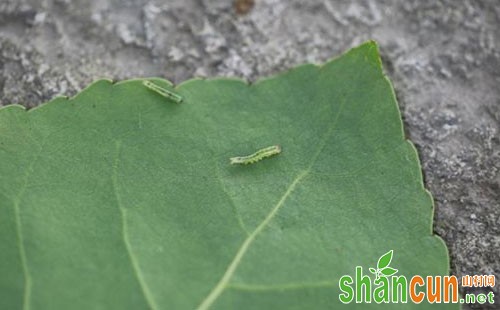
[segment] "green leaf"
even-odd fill
[[[383,269],[382,268],[381,272],[383,275],[388,276],[394,275],[394,274],[398,272],[398,270],[390,267],[387,267]]]
[[[391,250],[389,251],[380,257],[377,263],[377,269],[382,269],[388,266],[390,263],[392,259],[393,254],[393,250]]]
[[[161,78],[149,80],[182,96],[182,103],[177,104],[144,87],[142,79],[114,83],[106,80],[97,81],[72,99],[59,98],[27,112],[17,104],[0,109],[0,309],[283,309],[330,309],[340,307],[338,279],[344,275],[355,276],[355,266],[368,266],[383,251],[394,250],[395,259],[392,264],[403,275],[448,275],[447,250],[442,240],[432,234],[432,198],[423,186],[419,162],[413,145],[405,140],[393,89],[383,73],[376,44],[369,42],[322,66],[305,65],[250,85],[235,79],[190,80],[176,87]],[[281,153],[249,165],[230,165],[228,158],[250,154],[271,145],[281,145]],[[409,303],[383,306],[398,309],[412,307]],[[458,306],[438,304],[439,309]]]

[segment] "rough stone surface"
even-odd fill
[[[19,103],[32,108],[60,94],[73,95],[95,79],[106,77],[118,80],[141,76],[161,76],[178,83],[194,76],[238,76],[252,81],[306,62],[320,63],[368,39],[379,41],[387,73],[395,85],[408,136],[418,146],[426,178],[426,185],[433,194],[436,202],[434,231],[446,241],[451,254],[451,272],[459,276],[466,274],[495,274],[500,283],[500,42],[500,4],[499,0],[469,1],[446,0],[426,1],[314,1],[256,0],[253,8],[245,15],[236,15],[234,3],[228,0],[175,0],[169,1],[133,0],[1,0],[0,5],[0,105]],[[494,289],[499,307],[500,292],[498,283]]]

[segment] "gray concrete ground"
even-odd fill
[[[434,229],[446,242],[450,250],[452,273],[460,276],[464,274],[495,274],[500,283],[500,39],[500,1],[458,1],[454,0],[412,1],[255,0],[255,6],[246,15],[237,14],[231,0],[89,0],[85,1],[57,0],[1,0],[0,5],[0,104],[20,103],[28,107],[36,106],[59,94],[72,95],[97,78],[108,77],[119,80],[140,76],[156,76],[165,77],[177,83],[195,76],[239,76],[252,81],[306,62],[320,63],[368,39],[379,41],[387,72],[395,86],[408,134],[419,150],[428,187],[434,195],[436,205]],[[493,289],[500,300],[500,284]]]

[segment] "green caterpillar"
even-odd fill
[[[143,80],[143,85],[149,89],[177,103],[181,103],[183,100],[182,96],[159,86],[149,81],[145,80],[144,82]]]
[[[281,153],[281,147],[278,145],[274,145],[259,150],[252,154],[247,156],[234,157],[230,158],[230,163],[233,164],[241,164],[243,165],[252,164],[261,160],[268,157],[276,155],[280,153]]]

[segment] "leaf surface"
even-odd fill
[[[27,112],[17,104],[0,109],[0,309],[331,309],[340,305],[338,279],[345,274],[354,275],[356,265],[364,266],[366,274],[372,277],[368,270],[382,253],[395,250],[391,265],[399,270],[398,275],[447,275],[449,258],[443,242],[432,234],[432,198],[423,187],[418,157],[412,144],[405,140],[393,89],[383,73],[376,45],[369,42],[322,66],[304,65],[251,85],[232,79],[190,80],[173,89],[184,98],[182,104],[173,103],[144,87],[143,80],[130,80],[114,84],[106,80],[97,81],[72,99],[60,98]],[[229,165],[229,158],[251,153],[271,145],[281,145],[282,153],[250,165]],[[165,80],[148,79],[172,90],[172,85]],[[416,306],[409,303],[382,307],[411,308]]]

